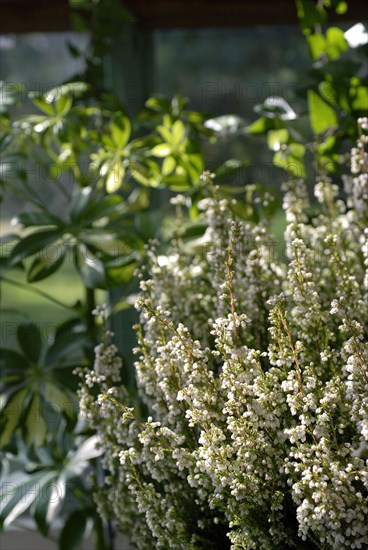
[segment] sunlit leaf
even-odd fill
[[[289,136],[289,132],[285,129],[282,129],[278,130],[270,130],[267,135],[267,140],[269,148],[274,151],[279,151],[282,145],[287,143]]]
[[[287,121],[295,120],[297,116],[295,112],[285,99],[281,97],[275,96],[271,96],[265,99],[263,105],[257,105],[254,107],[254,111],[260,114],[264,117],[269,118],[279,118],[280,120]]]
[[[165,143],[162,143],[152,148],[151,153],[154,156],[159,158],[168,156],[171,152],[171,146]]]
[[[182,121],[180,120],[176,120],[178,121],[175,121],[172,127],[172,141],[173,145],[177,145],[183,141],[185,137],[185,127]]]
[[[343,52],[348,49],[348,45],[346,40],[344,36],[344,32],[337,27],[329,27],[326,32],[326,40],[325,51],[328,56],[333,60],[338,59]]]
[[[41,96],[40,95],[36,93],[30,92],[28,95],[36,107],[37,107],[44,113],[51,116],[55,116],[55,110],[53,105],[46,101],[45,97]]]
[[[120,161],[116,161],[110,168],[107,175],[106,184],[106,189],[107,193],[113,193],[119,189],[122,183],[125,174],[125,170],[123,165]]]
[[[131,127],[129,119],[121,113],[116,113],[110,126],[112,138],[116,147],[119,149],[125,147],[128,142],[130,135],[131,131]]]
[[[56,100],[55,105],[56,110],[58,115],[61,116],[65,116],[69,111],[72,105],[72,101],[71,97],[63,95],[58,99]]]
[[[354,110],[361,111],[367,111],[368,105],[368,88],[364,86],[358,86],[350,89],[350,94],[352,98],[352,106]]]
[[[319,33],[315,34],[312,34],[307,37],[308,42],[312,58],[317,59],[324,53],[325,49],[326,43],[325,39],[323,35]]]
[[[206,120],[204,126],[214,131],[219,137],[223,137],[234,136],[244,130],[246,126],[246,121],[242,118],[237,115],[223,115],[218,117]]]
[[[308,92],[308,102],[309,110],[310,122],[312,129],[315,134],[321,134],[330,129],[338,125],[338,120],[335,112],[333,108],[328,105],[324,99],[319,95],[311,89]]]

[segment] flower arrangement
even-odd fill
[[[130,406],[128,393],[120,383],[121,362],[108,330],[97,349],[94,370],[81,372],[83,380],[80,391],[81,409],[100,435],[105,452],[106,485],[96,490],[96,500],[101,516],[114,519],[121,530],[128,531],[133,545],[140,549],[243,549],[272,550],[276,548],[367,549],[368,543],[368,216],[367,119],[359,119],[361,136],[352,152],[352,176],[345,178],[345,200],[339,199],[339,188],[326,177],[313,188],[319,210],[311,217],[305,183],[295,178],[285,184],[283,207],[288,225],[285,234],[285,263],[273,243],[267,218],[254,225],[234,219],[226,199],[217,200],[215,185],[212,196],[200,202],[208,224],[199,253],[188,253],[178,237],[167,256],[159,256],[155,243],[147,252],[149,277],[141,273],[140,323],[137,327],[138,340],[136,374],[143,405]],[[106,319],[106,310],[99,308],[96,313]],[[178,208],[183,199],[175,199]]]

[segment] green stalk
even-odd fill
[[[41,290],[30,285],[25,284],[8,278],[4,276],[0,276],[0,280],[17,287],[28,291],[33,292],[45,298],[59,306],[65,308],[69,310],[74,310],[75,308],[66,304],[65,304],[52,296]]]

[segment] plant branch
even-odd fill
[[[76,309],[72,306],[67,305],[45,292],[40,289],[31,286],[8,278],[4,276],[0,276],[0,280],[17,287],[37,294],[61,307],[65,308],[69,310],[73,310]]]

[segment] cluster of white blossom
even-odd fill
[[[365,142],[364,130],[352,157],[352,177],[345,202],[339,198],[338,188],[327,179],[316,183],[315,194],[320,210],[311,220],[307,215],[307,193],[303,182],[295,180],[285,184],[284,209],[288,223],[285,235],[285,250],[288,261],[284,264],[275,252],[267,220],[254,225],[233,219],[227,201],[209,197],[201,203],[209,227],[197,252],[187,252],[179,236],[166,256],[159,255],[155,244],[149,249],[147,271],[141,274],[140,323],[137,327],[138,340],[136,369],[140,400],[133,404],[119,381],[120,364],[108,333],[103,343],[96,348],[95,370],[85,373],[80,393],[82,409],[101,436],[105,450],[104,465],[110,475],[96,497],[101,515],[113,518],[121,529],[128,531],[133,545],[140,549],[216,550],[221,549],[274,550],[280,548],[342,550],[368,548],[368,192]]]

